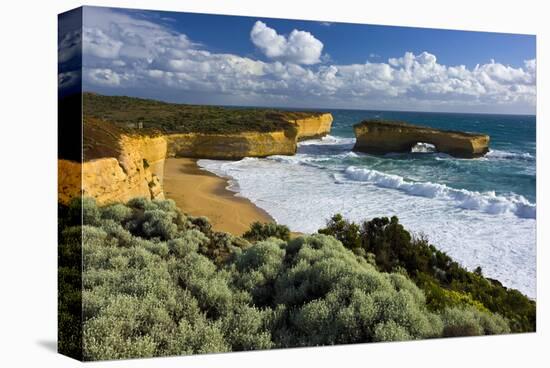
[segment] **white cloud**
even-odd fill
[[[82,43],[82,35],[80,30],[76,30],[67,32],[59,42],[58,49],[58,63],[64,63],[70,60],[79,53]]]
[[[288,37],[281,35],[261,21],[257,21],[252,28],[250,35],[252,42],[269,58],[301,64],[309,65],[319,63],[323,47],[323,43],[314,37],[311,33],[294,29]]]
[[[63,72],[58,74],[58,89],[61,90],[65,89],[70,88],[77,85],[77,84],[80,79],[80,73],[77,71],[71,71],[67,72]]]
[[[120,86],[121,79],[120,75],[116,72],[110,69],[101,69],[88,69],[84,70],[84,77],[89,81],[94,84],[102,86],[106,86],[111,87]]]
[[[114,58],[118,57],[145,61],[149,61],[159,53],[169,49],[180,49],[190,47],[191,43],[186,35],[173,32],[163,26],[144,19],[140,19],[124,12],[114,10],[106,8],[86,7],[84,13],[84,29],[83,48],[88,51],[87,55],[108,58]]]
[[[115,59],[119,56],[119,52],[124,42],[113,39],[104,33],[101,29],[95,28],[84,28],[84,32],[83,53],[101,58]]]
[[[356,108],[417,109],[428,110],[534,112],[536,97],[536,60],[525,60],[523,67],[513,67],[493,61],[470,68],[463,65],[441,65],[434,54],[425,51],[416,55],[410,52],[386,61],[343,65],[327,63],[318,66],[312,65],[321,56],[322,44],[307,32],[294,31],[286,38],[260,22],[256,22],[251,37],[256,45],[266,45],[262,50],[271,60],[267,62],[237,55],[211,52],[202,45],[194,43],[185,35],[140,18],[136,19],[125,13],[98,8],[93,19],[85,15],[84,50],[84,88],[134,88],[143,92],[144,98],[151,89],[173,94],[178,91],[211,96],[207,103],[222,103],[229,100],[236,103],[299,105],[316,107],[327,106]],[[317,41],[317,47],[309,47]]]
[[[536,71],[536,59],[532,59],[528,60],[525,60],[524,63],[525,66],[528,71],[534,74]]]

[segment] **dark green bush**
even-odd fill
[[[82,260],[82,234],[81,230],[82,212],[82,198],[77,198],[72,200],[68,206],[58,205],[58,236],[59,240],[58,247],[58,351],[76,359],[82,359],[83,354],[82,343],[82,274],[81,270]]]
[[[243,234],[244,238],[250,241],[258,241],[265,240],[271,237],[278,238],[284,240],[290,240],[290,231],[288,227],[284,225],[280,225],[275,223],[267,223],[253,222],[249,230]]]
[[[441,311],[447,308],[458,306],[462,307],[471,306],[481,311],[490,311],[508,318],[512,332],[524,332],[535,331],[536,319],[536,303],[516,290],[504,288],[500,283],[483,277],[480,266],[471,273],[465,269],[443,252],[438,250],[424,237],[413,238],[399,223],[397,217],[387,218],[377,218],[363,222],[359,225],[344,219],[341,215],[337,214],[328,221],[326,228],[320,229],[320,233],[332,235],[357,254],[374,254],[376,266],[383,272],[393,272],[403,268],[425,293],[430,310]]]

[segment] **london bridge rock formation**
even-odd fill
[[[423,126],[418,126],[400,122],[373,120],[368,120],[354,125],[354,130],[356,138],[356,143],[353,149],[357,151],[374,154],[383,154],[393,152],[410,152],[412,147],[418,142],[433,144],[438,152],[446,153],[455,157],[464,158],[473,158],[482,156],[488,152],[490,138],[488,135],[436,129]]]

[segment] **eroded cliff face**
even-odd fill
[[[297,147],[296,131],[277,131],[273,132],[269,132],[225,134],[197,134],[193,133],[185,134],[173,134],[165,136],[168,142],[168,157],[184,157],[218,159],[241,159],[245,157],[264,157],[272,155],[291,155],[295,154]]]
[[[145,136],[138,136],[140,137],[122,135],[121,138],[122,153],[120,157],[120,160],[123,166],[128,168],[141,170],[139,163],[141,162],[145,172],[149,171],[152,175],[157,177],[162,182],[164,174],[164,162],[167,152],[167,139],[162,136],[153,137]]]
[[[419,142],[434,144],[438,152],[446,153],[459,158],[472,158],[481,156],[488,153],[490,137],[484,134],[479,134],[440,130],[421,126],[417,126],[399,122],[373,121],[365,121],[354,126],[356,141],[354,148],[355,151],[377,154],[383,154],[391,152],[410,152],[412,147]]]
[[[164,161],[168,157],[183,157],[236,160],[246,157],[264,157],[272,155],[292,155],[296,153],[298,140],[321,137],[329,133],[332,121],[332,114],[318,114],[310,117],[290,121],[294,126],[281,131],[208,134],[196,133],[170,134],[155,136],[129,134],[102,120],[90,118],[84,121],[84,152],[85,160],[82,164],[65,160],[58,160],[59,168],[58,172],[59,202],[68,203],[72,198],[83,195],[95,198],[99,205],[103,205],[118,202],[125,202],[135,197],[156,198],[163,198]]]
[[[319,114],[319,115],[306,118],[303,119],[289,120],[289,122],[295,124],[298,130],[297,135],[298,141],[309,139],[321,138],[325,136],[330,133],[331,126],[333,121],[333,116],[329,113]]]
[[[136,197],[143,197],[153,199],[165,197],[162,188],[162,180],[167,147],[165,137],[137,137],[121,136],[120,141],[120,153],[118,157],[107,157],[94,159],[80,163],[64,160],[58,160],[58,184],[59,202],[67,204],[72,198],[82,195],[94,197],[99,205],[103,205],[118,202],[124,202]]]
[[[104,157],[88,160],[81,164],[65,160],[58,160],[58,183],[59,201],[66,204],[73,198],[82,195],[94,197],[99,205],[103,205],[118,202],[125,202],[135,197],[143,197],[153,199],[164,197],[162,184],[164,175],[164,162],[167,157],[187,157],[217,159],[240,159],[244,157],[263,157],[276,154],[287,155],[295,154],[297,146],[296,130],[261,133],[214,134],[174,134],[156,137],[119,135],[116,157]]]

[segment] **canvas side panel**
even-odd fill
[[[82,201],[81,196],[82,168],[82,7],[58,15],[58,352],[79,360],[83,360],[82,347]]]

